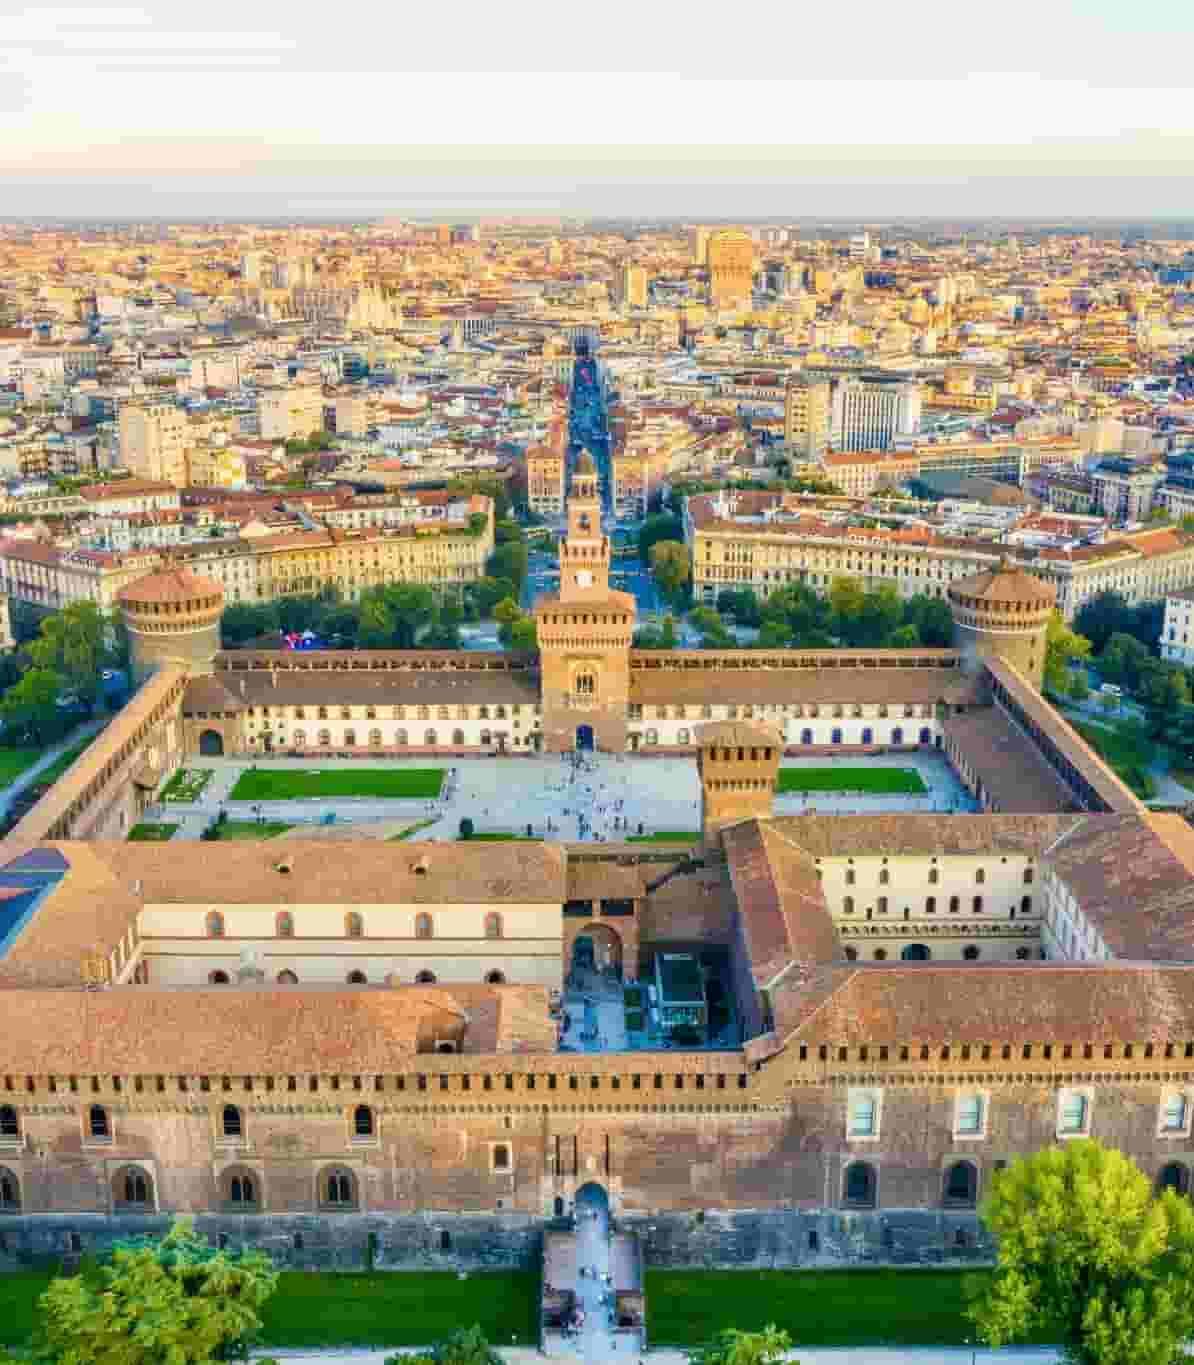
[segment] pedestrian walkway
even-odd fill
[[[47,749],[36,762],[0,792],[0,816],[6,814],[14,798],[37,781],[40,775],[64,753],[84,739],[94,735],[107,724],[110,717],[104,714],[89,721],[75,729],[61,741]]]

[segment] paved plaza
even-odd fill
[[[792,1365],[868,1365],[1052,1365],[1061,1358],[1054,1348],[1013,1347],[999,1350],[965,1347],[867,1347],[847,1348],[798,1348],[788,1357]],[[541,1365],[545,1358],[567,1365],[604,1361],[643,1362],[647,1365],[688,1365],[688,1355],[680,1350],[663,1349],[634,1353],[621,1342],[604,1353],[589,1342],[585,1351],[575,1349],[577,1342],[543,1352],[530,1347],[502,1348],[499,1353],[508,1365]],[[338,1350],[312,1352],[278,1350],[258,1352],[257,1359],[271,1358],[288,1361],[288,1365],[381,1365],[396,1352],[392,1350]]]
[[[504,832],[562,841],[618,841],[641,832],[696,833],[700,822],[700,797],[695,757],[595,754],[507,758],[393,759],[192,759],[188,767],[211,767],[215,774],[197,803],[159,803],[150,817],[181,823],[177,838],[195,838],[223,806],[230,818],[286,821],[319,829],[326,837],[387,837],[414,824],[428,821],[418,838],[455,840],[462,819],[469,818],[478,834]],[[439,800],[352,798],[233,802],[228,797],[240,774],[248,767],[290,769],[377,767],[445,767],[449,774]],[[791,793],[775,797],[775,815],[905,812],[968,812],[978,809],[941,754],[920,751],[909,754],[853,756],[835,761],[845,767],[884,766],[918,770],[928,790],[926,795]],[[783,767],[834,765],[835,759],[818,756],[785,759]]]

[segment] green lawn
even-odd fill
[[[167,842],[179,828],[178,824],[172,823],[157,823],[148,822],[135,825],[130,831],[128,837],[128,842]]]
[[[755,1331],[772,1322],[789,1332],[801,1347],[961,1345],[974,1338],[974,1328],[963,1315],[966,1272],[911,1269],[863,1269],[818,1271],[745,1271],[647,1270],[645,1284],[648,1315],[648,1335],[652,1346],[692,1346],[708,1341],[724,1327]]]
[[[17,748],[2,748],[0,752],[0,789],[8,787],[41,757],[44,751],[39,749]]]
[[[173,774],[160,793],[159,799],[166,802],[191,802],[197,800],[215,773],[212,769],[193,769],[181,768]]]
[[[1067,716],[1067,720],[1082,737],[1107,763],[1138,797],[1145,801],[1155,795],[1155,784],[1147,770],[1156,755],[1156,750],[1145,737],[1083,721]]]
[[[485,832],[475,832],[466,839],[458,835],[458,842],[542,842],[542,840],[536,837],[517,834],[511,831],[489,831]]]
[[[393,842],[402,841],[414,838],[423,830],[436,823],[435,818],[421,821],[411,825],[397,834],[388,837],[387,842]]]
[[[781,768],[778,774],[777,789],[778,793],[856,793],[894,795],[924,795],[927,789],[919,773],[913,769],[892,768],[879,766],[863,767],[839,765],[831,767],[795,767]]]
[[[38,774],[37,782],[50,785],[57,781],[73,764],[91,744],[96,736],[90,736],[67,749],[54,763]]]
[[[479,1324],[494,1345],[529,1344],[536,1340],[539,1279],[537,1271],[476,1273],[461,1281],[454,1273],[380,1273],[372,1274],[283,1272],[276,1292],[263,1310],[264,1340],[269,1347],[400,1346],[425,1345],[442,1338],[460,1326]],[[20,1273],[0,1276],[0,1345],[22,1345],[28,1340],[37,1319],[36,1301],[50,1281],[45,1273]]]
[[[271,839],[293,828],[293,824],[276,821],[267,821],[263,822],[228,820],[215,827],[216,841],[257,840]]]
[[[322,769],[252,769],[241,773],[229,797],[236,801],[258,801],[312,798],[358,797],[431,799],[438,797],[445,774],[444,768],[345,768]]]
[[[661,831],[645,835],[629,836],[626,841],[632,843],[677,843],[692,844],[700,841],[702,836],[699,832],[691,831]]]

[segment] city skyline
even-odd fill
[[[1194,214],[1194,120],[1178,55],[1194,28],[1189,13],[1157,0],[1125,15],[1104,3],[1054,4],[1044,12],[1017,2],[974,52],[961,45],[944,4],[923,6],[915,23],[894,27],[873,3],[854,7],[848,44],[836,15],[801,14],[798,26],[775,5],[753,9],[750,22],[672,31],[671,20],[615,0],[580,44],[556,10],[531,5],[513,26],[503,14],[478,13],[465,26],[439,12],[373,16],[359,27],[330,29],[314,8],[298,4],[280,17],[261,6],[213,5],[184,30],[163,6],[24,9],[0,20],[0,186],[15,215],[318,217],[532,213],[698,217],[725,213],[728,193],[736,216],[808,215],[1188,216]],[[814,58],[794,77],[782,53],[796,44]]]

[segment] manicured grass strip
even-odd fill
[[[270,839],[286,832],[294,827],[291,823],[272,821],[263,822],[228,820],[216,827],[216,841],[231,841],[244,840],[249,841]]]
[[[1120,731],[1081,721],[1068,716],[1069,723],[1135,794],[1143,800],[1149,799],[1156,794],[1155,784],[1147,769],[1154,757],[1155,752],[1147,740]]]
[[[181,768],[174,773],[160,793],[159,799],[168,802],[191,802],[197,800],[215,773],[213,769],[193,769]]]
[[[980,1280],[987,1272],[891,1269],[824,1271],[706,1271],[686,1270],[647,1270],[645,1286],[651,1346],[694,1346],[709,1340],[726,1327],[755,1332],[771,1322],[788,1331],[801,1347],[961,1345],[974,1338],[975,1330],[963,1313],[967,1301],[962,1287],[969,1274]]]
[[[677,843],[692,844],[700,841],[701,837],[700,832],[690,831],[663,831],[645,835],[629,836],[625,842],[634,843]]]
[[[37,783],[53,784],[64,774],[92,743],[97,736],[89,736],[67,750],[52,764],[40,773],[37,778]]]
[[[0,752],[0,790],[10,785],[43,756],[44,750],[24,748],[2,748]]]
[[[262,1311],[265,1344],[274,1348],[425,1345],[445,1337],[458,1327],[479,1324],[493,1345],[530,1344],[536,1339],[539,1275],[533,1271],[475,1273],[462,1280],[454,1272],[380,1273],[373,1274],[288,1272],[280,1274],[279,1287]],[[0,1275],[0,1346],[24,1346],[40,1320],[36,1302],[52,1278],[42,1271]]]
[[[130,831],[128,837],[128,842],[167,842],[179,828],[178,824],[170,823],[156,823],[148,822],[135,825]]]
[[[432,818],[415,823],[398,833],[389,837],[386,841],[391,842],[403,841],[414,838],[420,832],[436,823],[436,819]]]
[[[830,767],[795,767],[781,768],[778,774],[777,789],[779,793],[792,792],[802,793],[825,792],[895,795],[924,795],[927,789],[917,770],[885,767],[858,767],[834,766]]]
[[[315,1274],[287,1271],[280,1276],[279,1289],[263,1308],[264,1340],[270,1347],[399,1346],[425,1345],[444,1338],[459,1327],[479,1324],[493,1345],[528,1344],[536,1340],[539,1279],[537,1271],[475,1273],[462,1280],[454,1273],[420,1272],[361,1274]]]
[[[0,1346],[24,1346],[40,1321],[38,1300],[48,1287],[53,1275],[47,1271],[23,1271],[0,1276]]]
[[[527,836],[505,831],[490,831],[486,832],[475,832],[466,839],[458,838],[460,842],[543,842],[539,838],[532,836]]]
[[[315,798],[356,797],[433,799],[439,795],[445,775],[444,768],[342,768],[321,769],[252,769],[241,773],[229,797],[236,801],[258,801]]]

